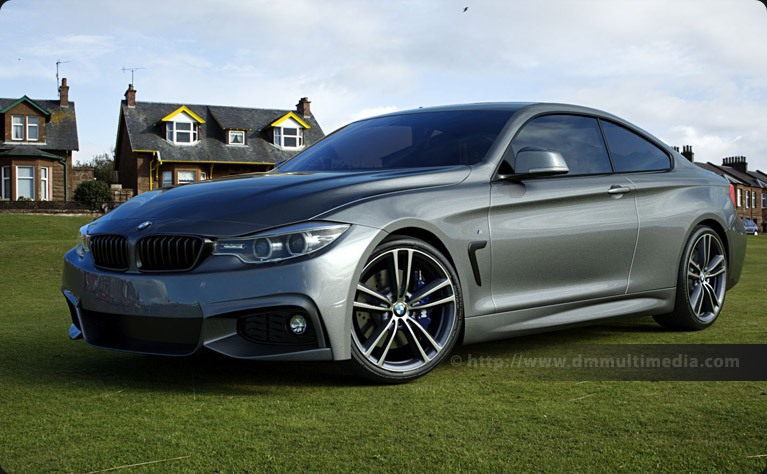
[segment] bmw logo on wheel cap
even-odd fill
[[[145,221],[141,223],[136,227],[137,232],[138,231],[141,231],[146,229],[152,225],[152,222],[150,221]]]

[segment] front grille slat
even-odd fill
[[[203,248],[203,241],[200,237],[168,235],[146,236],[139,240],[137,246],[137,260],[139,271],[182,271],[191,269],[196,263]]]
[[[129,265],[129,254],[127,240],[124,236],[108,234],[103,235],[95,235],[90,237],[90,247],[94,262],[96,266],[109,269],[123,271],[128,269]]]

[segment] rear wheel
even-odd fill
[[[686,330],[700,330],[712,325],[721,312],[725,297],[727,280],[727,262],[723,243],[714,230],[706,226],[700,226],[695,229],[686,246],[679,270],[675,307],[673,313],[654,317],[656,321],[665,327]]]
[[[458,279],[452,266],[438,250],[422,241],[413,239],[401,239],[382,244],[375,251],[364,268],[360,280],[357,284],[352,317],[352,369],[365,377],[379,382],[394,383],[406,382],[426,374],[442,361],[455,345],[463,320],[462,298]]]

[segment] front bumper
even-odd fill
[[[230,256],[210,256],[192,271],[175,273],[112,272],[96,268],[89,253],[81,259],[73,249],[65,257],[62,291],[67,301],[72,317],[71,338],[83,337],[90,345],[109,349],[141,353],[183,356],[192,354],[204,347],[231,357],[250,359],[309,360],[341,360],[350,358],[351,310],[355,281],[380,231],[362,226],[353,226],[328,248],[310,256],[273,264],[246,264]],[[309,322],[309,336],[293,338],[279,334],[284,317],[297,313],[304,315]]]

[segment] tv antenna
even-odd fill
[[[59,58],[56,62],[56,73],[57,85],[57,89],[58,89],[60,85],[59,76],[59,65],[62,64],[69,63],[72,61],[63,61],[60,59]]]
[[[144,67],[133,67],[131,68],[127,67],[123,67],[122,70],[123,72],[128,71],[132,72],[131,73],[131,80],[130,84],[133,85],[134,83],[134,73],[136,70],[140,70],[147,69]]]

